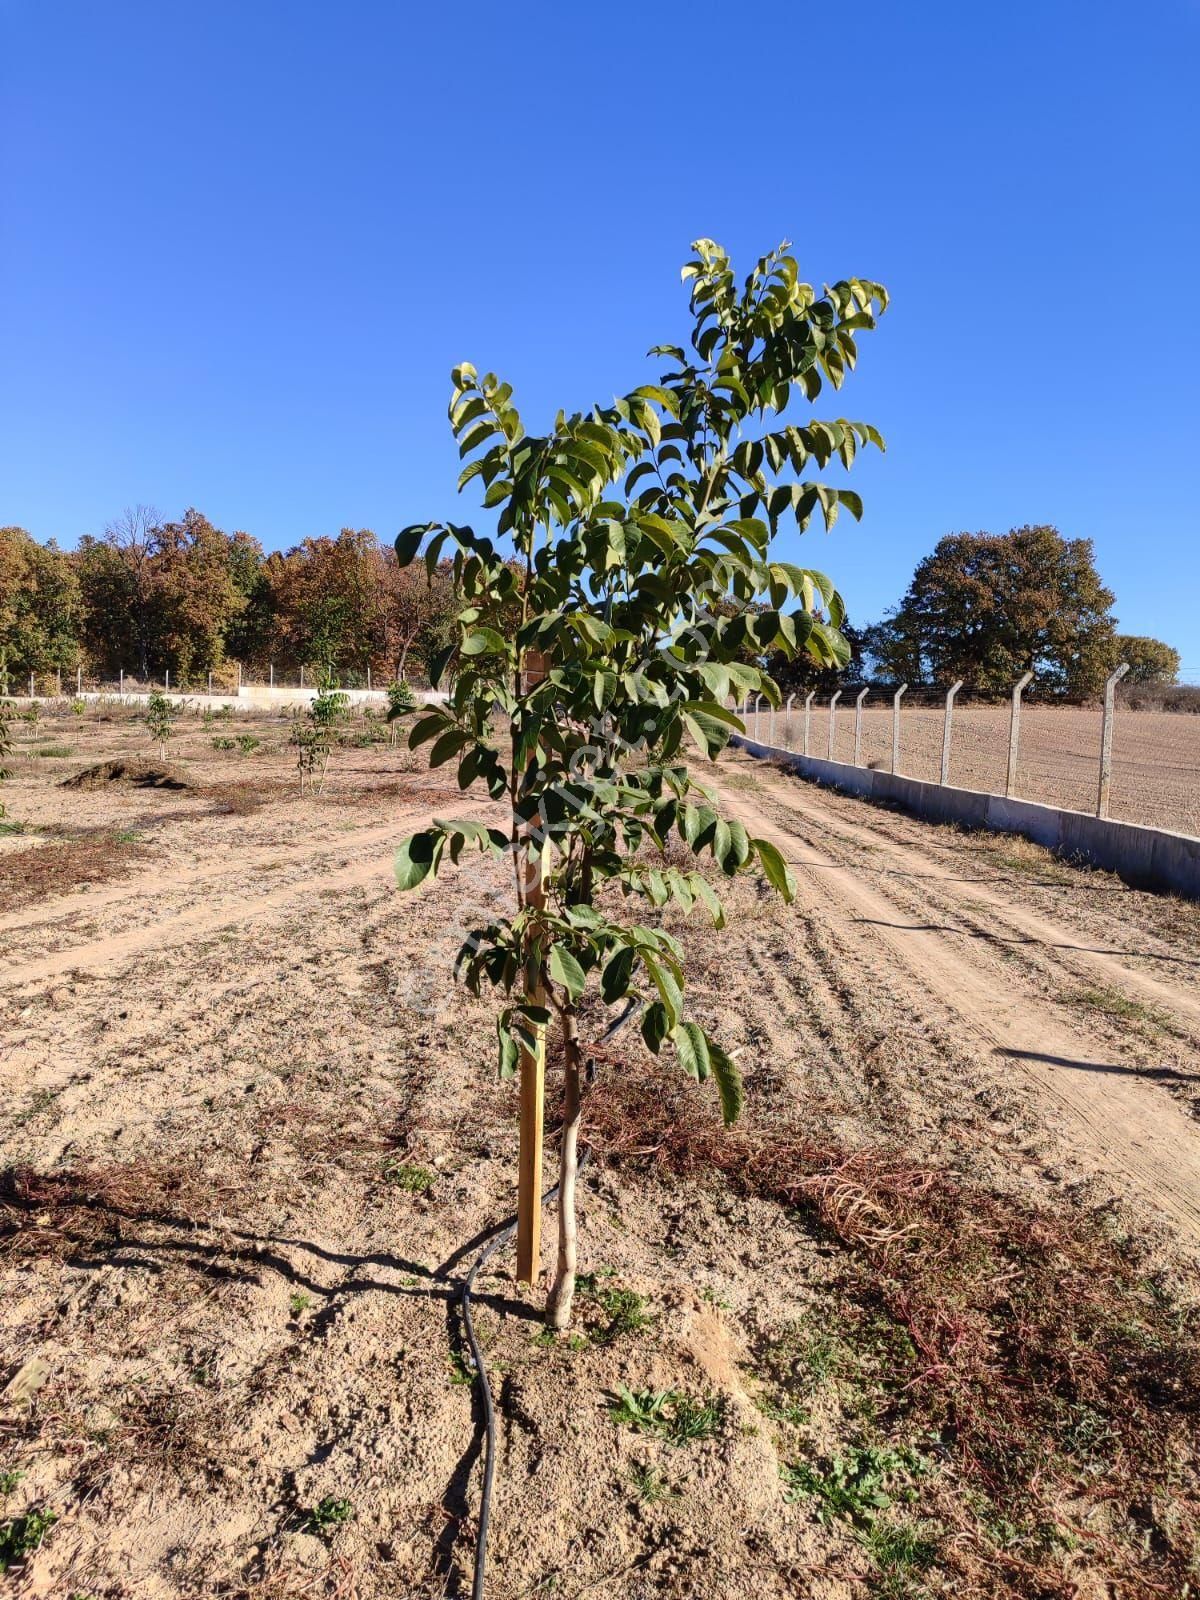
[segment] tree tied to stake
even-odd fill
[[[665,860],[672,835],[727,876],[755,867],[789,901],[795,882],[779,850],[717,813],[713,795],[688,770],[689,739],[714,761],[741,723],[725,702],[749,693],[779,704],[777,685],[745,656],[803,652],[824,668],[846,663],[842,600],[824,574],[771,558],[771,542],[785,519],[805,530],[816,511],[830,529],[842,508],[861,518],[860,497],[804,475],[884,442],[873,426],[843,419],[766,427],[798,391],[810,403],[856,365],[856,338],[887,307],[887,291],[875,282],[847,278],[818,292],[802,281],[786,243],[759,261],[739,292],[728,256],[711,240],[699,240],[681,275],[690,286],[691,351],[669,344],[651,350],[669,364],[660,380],[585,414],[559,415],[547,436],[527,434],[507,384],[464,363],[454,370],[449,417],[465,465],[458,489],[478,478],[517,559],[468,527],[435,522],[406,528],[395,543],[402,567],[422,553],[430,575],[448,549],[459,610],[453,643],[432,664],[432,682],[449,679],[448,702],[418,718],[409,735],[412,749],[431,741],[430,766],[454,761],[463,791],[478,783],[512,808],[509,831],[466,820],[435,820],[396,852],[396,881],[409,890],[470,848],[514,857],[516,912],[471,932],[458,955],[457,972],[474,994],[486,983],[508,997],[497,1019],[499,1072],[513,1076],[523,1050],[536,1057],[553,1017],[561,1030],[564,1070],[558,1254],[547,1319],[561,1329],[569,1320],[576,1263],[574,1189],[584,1061],[578,1009],[593,976],[607,1005],[636,997],[644,1042],[656,1055],[669,1043],[680,1065],[698,1080],[715,1079],[726,1123],[737,1119],[743,1082],[726,1049],[684,1011],[683,948],[675,936],[638,918],[638,906],[698,908],[723,927],[722,903],[702,869],[683,871]]]

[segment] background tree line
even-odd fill
[[[1179,678],[1180,654],[1161,640],[1118,633],[1112,610],[1116,596],[1104,586],[1096,569],[1092,540],[1065,538],[1052,526],[1025,526],[1001,535],[960,533],[944,537],[918,565],[903,599],[879,623],[843,629],[851,645],[851,664],[841,672],[812,673],[805,664],[771,660],[767,669],[791,690],[814,688],[831,692],[842,683],[875,679],[890,683],[944,687],[957,680],[981,694],[1005,694],[1025,671],[1034,672],[1033,694],[1073,701],[1094,697],[1118,662],[1129,662],[1128,684],[1175,684]]]
[[[288,552],[265,555],[260,543],[245,532],[224,533],[194,509],[171,522],[140,506],[109,526],[101,537],[85,536],[76,551],[62,551],[53,540],[41,545],[19,527],[0,528],[0,683],[61,671],[114,679],[121,670],[142,680],[161,679],[168,670],[174,684],[198,683],[233,661],[253,672],[329,672],[344,683],[364,679],[369,669],[380,682],[425,674],[428,657],[446,643],[455,608],[446,566],[427,579],[425,571],[400,568],[391,545],[383,545],[370,530],[345,528],[335,537],[307,538]]]
[[[364,680],[368,670],[379,681],[426,675],[428,658],[448,642],[454,606],[447,564],[428,583],[423,568],[399,568],[393,548],[365,529],[306,539],[288,552],[265,555],[259,542],[244,532],[224,533],[193,509],[173,523],[140,506],[70,552],[38,543],[20,527],[0,528],[0,685],[61,670],[114,679],[118,672],[188,685],[234,661],[252,673],[329,672],[345,684]],[[1026,526],[1002,535],[960,533],[947,536],[919,563],[902,601],[877,624],[844,627],[852,652],[848,668],[821,670],[804,658],[770,658],[766,668],[787,692],[869,680],[937,686],[959,679],[978,693],[1005,693],[1025,670],[1035,672],[1034,693],[1070,700],[1093,697],[1118,661],[1130,662],[1129,684],[1174,684],[1181,664],[1178,652],[1156,639],[1119,634],[1112,610],[1115,597],[1100,580],[1090,539],[1065,539],[1051,526]]]

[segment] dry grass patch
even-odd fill
[[[820,1322],[827,1342],[839,1448],[826,1454],[804,1425],[807,1388],[786,1374],[813,1370],[811,1361],[764,1362],[774,1388],[767,1404],[792,1433],[780,1443],[802,1462],[788,1482],[869,1555],[879,1571],[880,1593],[908,1593],[919,1569],[961,1594],[1070,1597],[1108,1582],[1126,1593],[1180,1595],[1196,1584],[1200,1504],[1200,1318],[1141,1276],[1129,1250],[1088,1221],[1051,1215],[884,1148],[850,1150],[817,1140],[793,1121],[723,1131],[710,1107],[664,1071],[627,1069],[592,1096],[588,1133],[603,1159],[652,1167],[695,1183],[715,1174],[747,1193],[776,1200],[838,1242],[846,1255]]]
[[[11,911],[90,885],[114,881],[130,875],[141,864],[157,854],[130,833],[114,831],[60,838],[0,852],[0,910]]]

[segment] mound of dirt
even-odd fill
[[[141,759],[115,759],[94,765],[63,781],[60,786],[72,789],[93,790],[112,785],[131,787],[182,790],[190,789],[194,786],[178,769],[165,765],[156,765]]]

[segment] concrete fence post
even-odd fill
[[[169,692],[170,686],[169,668],[166,668],[164,675],[164,690]]]
[[[299,685],[302,690],[304,687],[304,668],[302,664],[299,669]]]
[[[762,697],[756,696],[754,702],[754,737],[757,743],[760,737],[760,709]]]
[[[207,692],[210,697],[213,692],[213,674],[211,670],[207,673]]]
[[[811,707],[816,691],[810,691],[805,698],[804,711],[803,755],[808,756],[810,752]]]
[[[123,683],[124,677],[123,668],[119,669],[119,695],[122,699],[124,692]]]
[[[859,693],[855,702],[854,744],[854,766],[861,766],[862,705],[869,692],[869,686],[863,688]]]
[[[35,697],[35,685],[34,674],[32,672],[29,678],[29,696],[31,700]]]
[[[773,703],[769,706],[768,731],[767,741],[769,746],[774,747],[775,727],[775,707]]]
[[[238,664],[237,687],[239,694],[242,686],[242,665],[239,660]]]
[[[1032,671],[1028,671],[1014,684],[1012,692],[1008,757],[1005,794],[1007,798],[1014,795],[1017,783],[1020,715],[1022,694],[1032,679],[1033,675]]]
[[[1102,819],[1108,815],[1111,781],[1112,741],[1115,689],[1116,685],[1130,669],[1128,663],[1122,663],[1106,678],[1103,713],[1098,793],[1096,816]]]
[[[792,749],[792,709],[795,698],[794,694],[787,699],[785,707],[785,718],[784,737],[785,747]]]
[[[269,687],[273,689],[274,685],[274,672],[273,661],[269,665]]]
[[[371,669],[369,663],[366,670],[367,686],[368,692],[371,692],[372,688]]]
[[[836,705],[841,696],[842,691],[838,690],[831,696],[828,732],[828,747],[827,754],[830,761],[834,761],[835,749],[836,721]]]
[[[897,774],[899,770],[900,740],[900,706],[901,700],[907,689],[908,685],[904,683],[895,691],[893,698],[892,757],[891,769],[893,774]]]
[[[946,693],[940,777],[940,783],[944,786],[949,784],[949,772],[953,708],[955,698],[962,686],[962,680],[957,680]]]
[[[82,692],[82,670],[81,666],[77,666],[76,681],[76,693],[78,697]]]

